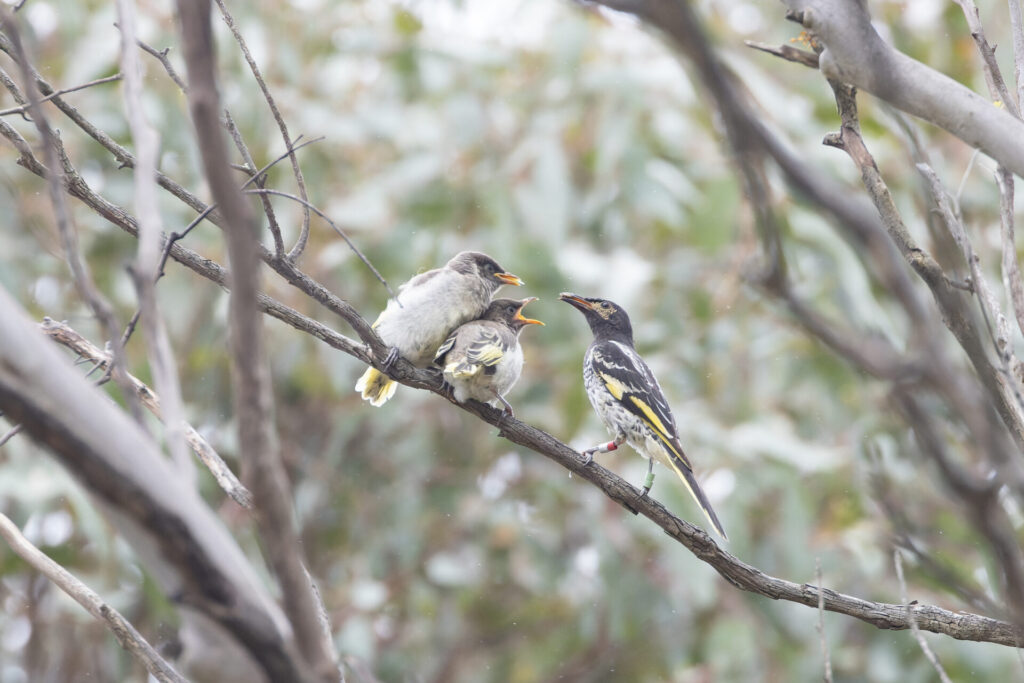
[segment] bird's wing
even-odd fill
[[[678,458],[682,465],[691,470],[692,466],[682,449],[678,439],[676,424],[670,408],[657,380],[650,369],[636,351],[628,345],[617,341],[605,341],[594,346],[590,358],[594,374],[599,377],[604,387],[620,405],[643,421],[666,447],[669,452]]]
[[[401,293],[407,289],[419,286],[436,277],[442,270],[441,268],[436,268],[419,274],[413,277],[404,283],[399,288],[399,293]]]
[[[510,334],[506,336],[496,325],[480,324],[475,332],[475,338],[470,342],[466,351],[467,360],[475,364],[480,364],[488,367],[496,365],[502,358],[511,346]]]
[[[438,365],[443,365],[445,356],[455,346],[458,336],[458,330],[450,334],[438,349],[434,357],[434,363]]]

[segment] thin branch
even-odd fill
[[[790,45],[784,45],[776,46],[761,42],[749,40],[745,40],[744,44],[749,47],[813,69],[818,69],[819,65],[819,57],[816,53],[796,48]]]
[[[224,218],[224,228],[231,265],[230,340],[234,398],[243,470],[257,495],[257,522],[269,561],[281,585],[284,607],[294,630],[295,642],[316,676],[324,681],[339,680],[340,672],[328,628],[323,628],[321,600],[305,567],[303,550],[296,528],[290,490],[273,427],[273,407],[269,371],[263,343],[262,320],[257,305],[260,277],[260,251],[258,224],[253,220],[243,196],[231,180],[226,146],[219,119],[220,103],[215,74],[215,53],[209,3],[179,0],[177,4],[189,87],[188,99],[207,181]]]
[[[0,438],[0,446],[4,445],[20,432],[24,427],[20,424],[16,424],[1,437]]]
[[[260,88],[277,124],[286,148],[292,148],[292,142],[285,122],[270,92],[260,71],[232,17],[222,0],[216,0],[218,6],[225,22],[231,31],[243,54]],[[308,240],[310,219],[309,206],[304,204],[303,221],[299,237],[294,245],[287,255],[288,260],[294,262],[300,257],[306,246]],[[293,152],[289,155],[300,196],[304,202],[308,202],[308,197],[303,176],[297,158]]]
[[[158,60],[162,65],[168,75],[183,93],[187,94],[187,86],[177,73],[170,61],[168,57],[169,47],[162,50],[157,50],[141,40],[137,40],[137,45],[143,50]]]
[[[951,682],[940,662],[930,647],[917,625],[914,615],[917,603],[909,603],[902,562],[902,555],[900,549],[895,549],[893,554],[895,568],[899,584],[901,600],[905,606],[911,625],[911,629],[914,636],[926,657],[938,674],[941,683],[951,683]]]
[[[97,287],[86,262],[81,257],[76,227],[73,225],[69,208],[62,187],[64,181],[58,161],[63,155],[63,146],[58,136],[51,126],[41,106],[30,61],[22,41],[18,20],[5,8],[0,13],[11,53],[20,67],[26,104],[43,143],[45,166],[52,171],[45,175],[49,195],[66,260],[78,293],[96,317],[112,344],[113,360],[111,367],[115,380],[123,392],[134,417],[141,420],[141,411],[127,381],[123,360],[123,350],[120,344],[120,331],[113,308]],[[61,97],[53,96],[54,102],[59,101]]]
[[[188,444],[214,477],[220,487],[236,502],[247,509],[251,509],[253,505],[253,495],[237,478],[213,447],[187,422],[181,421],[180,430]],[[108,368],[110,361],[110,355],[87,340],[67,324],[44,318],[39,328],[50,338],[75,352],[79,357],[95,364],[93,370]],[[129,378],[142,404],[155,416],[162,421],[167,422],[160,399],[146,384],[129,374]]]
[[[819,635],[822,657],[824,665],[824,679],[825,683],[833,683],[833,674],[829,648],[824,627],[824,595],[821,589],[823,584],[820,557],[816,557],[816,580],[819,590],[817,631]]]
[[[1020,0],[1008,0],[1008,4],[1014,60],[1014,70],[1017,87],[1018,109],[1024,107],[1024,18]]]
[[[352,241],[344,231],[322,211],[306,200],[293,194],[273,189],[261,188],[248,190],[246,194],[274,195],[284,197],[296,201],[315,213],[332,227],[346,242],[351,249],[372,272],[375,276],[385,287],[392,299],[397,297],[388,283],[370,261]]]
[[[1009,293],[1012,307],[1019,330],[1024,334],[1024,288],[1019,267],[1015,237],[1014,197],[1015,185],[1013,174],[1003,167],[999,167],[994,175],[999,188],[1000,194],[1001,243],[1002,257],[1002,273],[1005,289]]]
[[[252,173],[249,182],[255,183],[258,188],[265,188],[266,176],[261,173],[255,173],[256,166],[249,150],[229,111],[225,110],[225,125],[235,144],[236,148],[246,163],[248,172]],[[264,195],[260,197],[264,212],[268,220],[268,227],[274,243],[275,256],[279,258],[285,256],[285,250],[281,230],[269,198]],[[308,229],[308,218],[309,210],[305,207],[306,224]]]
[[[117,0],[117,13],[121,39],[121,66],[124,77],[124,105],[138,161],[133,172],[133,199],[139,228],[138,251],[134,266],[130,269],[139,299],[139,309],[148,342],[146,349],[156,388],[162,397],[165,414],[166,440],[172,458],[185,477],[195,480],[195,466],[188,454],[181,426],[184,422],[184,409],[176,363],[171,342],[156,296],[155,281],[160,268],[160,242],[163,231],[155,178],[160,145],[159,137],[147,119],[142,105],[143,77],[140,55],[136,47],[136,8],[133,0]]]
[[[39,99],[37,103],[42,103],[50,100],[55,97],[85,89],[94,86],[121,80],[123,75],[116,73],[115,75],[94,80],[77,86],[71,87],[57,91]],[[24,113],[28,111],[31,105],[25,104],[21,106],[0,110],[0,116]]]
[[[956,0],[961,7],[971,33],[982,59],[983,72],[991,95],[994,100],[1001,102],[1008,112],[1019,119],[1020,115],[1019,109],[1008,91],[1005,81],[1002,76],[995,55],[995,48],[989,44],[983,30],[980,19],[980,14],[974,0]]]
[[[6,515],[0,514],[0,533],[14,552],[33,568],[45,576],[88,611],[92,616],[106,624],[122,647],[131,653],[146,669],[152,676],[163,683],[188,683],[168,662],[166,662],[132,624],[91,589],[26,539],[15,524]]]

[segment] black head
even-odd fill
[[[481,319],[504,323],[517,333],[527,325],[545,325],[542,321],[524,317],[521,312],[529,302],[536,301],[537,297],[530,297],[521,300],[502,298],[492,300]]]
[[[573,306],[584,315],[595,337],[616,338],[624,339],[632,343],[633,336],[631,324],[627,313],[618,305],[608,300],[597,298],[589,298],[566,292],[561,294],[559,299]]]
[[[473,274],[477,275],[493,286],[495,290],[502,285],[509,285],[520,286],[524,284],[522,280],[514,274],[507,272],[492,258],[480,252],[465,251],[459,253],[448,262],[447,267],[466,275]]]

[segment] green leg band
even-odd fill
[[[653,471],[649,471],[645,479],[644,484],[644,489],[649,490],[653,485],[654,478],[655,476]]]

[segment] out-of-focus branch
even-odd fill
[[[120,644],[142,663],[150,674],[162,683],[188,683],[156,651],[131,623],[87,586],[27,540],[16,526],[6,515],[0,514],[0,534],[14,551],[31,566],[45,576],[88,611],[95,618],[105,622]]]
[[[939,676],[941,683],[952,683],[944,669],[917,626],[914,614],[917,604],[909,601],[903,569],[901,551],[897,548],[894,552],[894,563],[899,585],[901,600],[905,606],[911,622],[911,629],[914,636],[925,655]]]
[[[819,59],[816,53],[796,48],[790,45],[784,45],[777,46],[755,41],[745,40],[744,44],[753,49],[758,50],[813,69],[818,69],[819,63]]]
[[[113,354],[112,374],[136,418],[141,418],[141,411],[126,379],[119,329],[113,308],[97,287],[85,262],[80,253],[77,234],[62,187],[63,178],[58,170],[59,138],[51,126],[42,108],[29,58],[22,41],[18,20],[8,10],[0,10],[0,15],[12,55],[19,65],[23,83],[23,93],[29,112],[42,140],[45,165],[52,171],[45,175],[49,197],[54,211],[56,224],[66,259],[77,291],[97,319],[110,341]]]
[[[137,258],[131,271],[138,295],[140,312],[147,339],[146,350],[157,391],[163,398],[165,417],[166,439],[172,458],[185,476],[194,479],[195,473],[193,462],[187,453],[181,426],[184,422],[184,410],[176,364],[170,339],[156,298],[156,281],[160,263],[162,227],[155,179],[160,142],[156,132],[146,119],[142,104],[142,67],[137,44],[134,0],[117,0],[118,24],[121,36],[121,66],[124,77],[124,102],[131,135],[136,148],[137,162],[133,172],[134,188],[133,196],[139,234]]]
[[[187,422],[182,422],[181,429],[188,444],[214,477],[218,484],[232,499],[245,508],[252,508],[253,502],[252,494],[241,483],[213,447]],[[39,328],[50,338],[75,352],[80,357],[92,362],[102,370],[106,370],[110,362],[110,356],[66,324],[45,317]],[[147,386],[131,374],[127,375],[142,404],[159,419],[166,421],[159,397]]]
[[[286,148],[290,150],[293,145],[287,126],[267,85],[257,64],[248,49],[246,42],[235,24],[233,17],[227,9],[223,0],[216,0],[218,6],[225,22],[231,31],[243,54],[256,80],[277,124]],[[289,155],[300,198],[306,203],[303,208],[303,220],[300,232],[295,244],[287,254],[288,260],[295,262],[301,255],[308,241],[310,220],[310,213],[308,205],[308,197],[302,172],[295,154],[292,151]],[[277,257],[283,256],[279,249]]]
[[[215,78],[215,58],[209,1],[181,0],[177,3],[189,85],[188,99],[207,181],[222,215],[231,264],[230,337],[234,399],[243,469],[257,496],[257,521],[269,560],[281,584],[284,606],[295,632],[296,643],[319,680],[339,680],[340,673],[329,631],[320,620],[325,611],[304,564],[304,553],[296,528],[290,491],[273,428],[273,408],[269,374],[262,338],[262,320],[257,305],[260,276],[260,256],[258,228],[241,193],[232,181],[226,145],[219,120],[220,101]]]
[[[7,292],[0,287],[0,408],[8,419],[22,423],[27,434],[49,451],[83,486],[136,551],[166,595],[175,596],[179,603],[201,614],[240,644],[272,681],[312,681],[292,641],[285,617],[264,591],[262,583],[237,544],[214,513],[162,455],[150,436],[82,375],[59,349],[50,343]]]
[[[256,165],[246,144],[229,111],[225,110],[225,125],[228,132],[231,136],[236,148],[252,174],[247,184],[251,182],[261,189],[266,187],[266,175],[256,172]],[[261,202],[268,221],[268,228],[272,236],[276,257],[284,256],[284,247],[282,235],[272,204],[267,196],[261,196]],[[289,156],[295,156],[289,145]],[[306,221],[308,221],[308,209],[305,209]]]
[[[897,108],[943,128],[972,146],[980,149],[1018,175],[1024,176],[1024,123],[1003,108],[994,107],[989,101],[945,75],[903,54],[882,40],[872,25],[865,3],[842,0],[783,0],[793,17],[802,23],[825,46],[820,58],[820,69],[827,78],[852,85],[885,100]]]
[[[1005,289],[1009,294],[1018,328],[1024,335],[1024,286],[1022,282],[1015,241],[1014,192],[1014,176],[1006,169],[1001,167],[996,170],[995,176],[1000,192],[1001,247],[1002,253],[1002,273]],[[1019,373],[1014,372],[1017,381],[1022,381]]]
[[[68,88],[62,89],[44,97],[39,98],[38,103],[42,103],[59,96],[91,87],[120,80],[122,78],[122,74],[116,74],[112,76],[96,79],[80,85]],[[21,114],[27,112],[30,106],[26,103],[21,106],[0,110],[0,116],[5,116],[13,114]]]
[[[962,10],[982,60],[982,65],[987,85],[994,100],[1000,101],[1015,118],[1020,118],[1019,109],[1009,93],[995,57],[995,48],[988,42],[981,24],[979,11],[974,0],[957,0]]]

